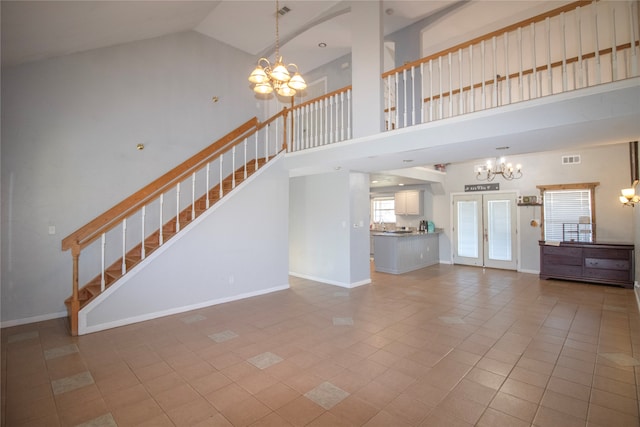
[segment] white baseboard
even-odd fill
[[[82,335],[145,321],[207,307],[266,294],[278,291],[285,290],[290,288],[288,282],[286,285],[278,286],[267,289],[241,294],[229,297],[221,298],[187,306],[179,307],[161,311],[104,323],[88,326],[86,320],[86,313],[80,312],[78,322],[78,334]]]
[[[289,275],[305,279],[327,284],[341,287],[346,288],[353,288],[369,284],[371,283],[371,278],[360,281],[352,283],[348,283],[331,280],[319,277],[302,274],[293,272],[289,272]]]
[[[539,270],[531,270],[525,269],[521,269],[517,271],[523,273],[534,274],[539,275]]]
[[[22,319],[10,320],[1,322],[0,328],[4,328],[23,325],[27,324],[40,322],[65,317],[69,314],[65,311],[63,312],[53,313],[49,314],[36,316]]]

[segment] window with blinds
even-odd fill
[[[544,208],[544,239],[552,241],[563,241],[567,230],[574,230],[578,233],[581,229],[589,232],[576,240],[592,242],[591,226],[592,222],[592,189],[567,189],[565,190],[548,190],[543,192]],[[585,224],[590,226],[588,227],[580,228],[577,224]]]
[[[372,216],[374,223],[396,223],[395,206],[395,201],[394,197],[381,197],[372,199]]]

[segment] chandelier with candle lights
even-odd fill
[[[279,51],[279,25],[278,18],[281,13],[278,1],[276,0],[276,32],[275,55],[274,62],[272,65],[268,59],[263,57],[259,59],[256,68],[250,73],[249,80],[253,85],[253,91],[259,94],[269,94],[275,91],[278,95],[288,97],[295,95],[297,91],[304,90],[307,86],[296,65],[292,63],[285,65]]]
[[[519,179],[523,176],[522,167],[519,163],[514,167],[511,163],[507,163],[504,157],[502,157],[494,164],[490,161],[487,162],[485,167],[478,167],[476,171],[476,177],[478,180],[492,182],[496,176],[500,175],[507,180]]]

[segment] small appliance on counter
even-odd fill
[[[425,220],[421,220],[419,224],[418,231],[423,232],[427,232],[432,233],[430,232],[435,232],[435,226],[433,222]]]

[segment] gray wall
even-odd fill
[[[258,115],[257,105],[243,73],[229,73],[228,69],[251,70],[255,58],[195,32],[178,34],[36,62],[2,70],[2,321],[5,326],[16,319],[40,320],[65,312],[63,301],[71,292],[71,255],[59,249],[63,238],[112,206],[253,116]],[[136,151],[137,143],[145,143],[144,151]],[[220,97],[218,103],[212,103],[212,96]],[[55,234],[49,234],[49,227],[55,227]]]
[[[292,178],[290,184],[290,211],[289,215],[290,271],[293,275],[345,287],[353,287],[370,281],[369,262],[369,221],[368,174],[351,174],[347,171],[336,172]]]

